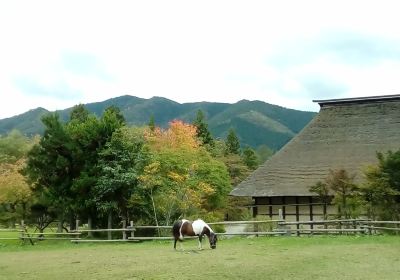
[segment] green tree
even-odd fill
[[[74,120],[82,122],[85,122],[89,116],[90,114],[90,113],[85,107],[83,104],[79,104],[79,105],[74,106],[70,113],[70,120]]]
[[[400,212],[399,205],[396,201],[396,196],[400,195],[400,192],[392,188],[390,184],[386,174],[377,166],[369,166],[364,170],[364,174],[366,178],[366,182],[361,185],[360,191],[364,199],[364,202],[368,217],[372,219],[393,220],[398,220]]]
[[[359,190],[358,186],[354,182],[354,175],[349,175],[347,171],[343,169],[336,170],[331,170],[328,176],[325,181],[329,189],[332,190],[334,196],[333,199],[334,204],[338,206],[338,215],[341,219],[343,217],[347,219],[353,217],[357,217],[359,214],[361,203],[359,194]]]
[[[92,193],[92,199],[94,199],[96,206],[102,215],[107,215],[110,220],[112,213],[116,213],[125,220],[128,216],[128,212],[129,200],[137,188],[138,184],[138,179],[148,161],[148,154],[144,144],[143,136],[133,129],[121,128],[114,132],[111,139],[106,145],[99,155],[99,177],[97,183],[93,188]]]
[[[249,169],[254,170],[258,167],[259,163],[259,160],[255,152],[252,148],[247,146],[247,147],[244,148],[242,154],[242,159],[243,161]]]
[[[106,109],[99,120],[95,115],[91,114],[82,107],[78,106],[73,109],[70,120],[67,124],[67,130],[72,140],[72,156],[74,160],[74,177],[72,189],[75,197],[71,206],[73,213],[71,213],[71,222],[79,214],[81,219],[87,216],[90,228],[94,217],[95,219],[98,211],[95,201],[91,195],[93,195],[93,187],[97,185],[100,177],[101,170],[99,162],[100,160],[100,154],[112,138],[113,133],[124,125],[124,119],[118,108],[112,106]],[[86,116],[85,118],[75,117],[72,116]],[[74,113],[75,109],[79,112]]]
[[[73,227],[75,218],[83,219],[87,217],[89,226],[92,227],[92,221],[96,212],[96,208],[89,196],[91,192],[91,188],[97,183],[98,177],[98,153],[104,146],[108,140],[109,136],[101,134],[103,131],[101,122],[95,115],[91,114],[87,111],[83,113],[81,106],[73,109],[70,120],[66,125],[66,129],[71,138],[72,149],[71,150],[74,161],[74,177],[72,187],[74,198],[71,206],[72,212],[70,213],[71,225]],[[73,111],[78,108],[78,114]],[[82,118],[78,116],[87,116]]]
[[[124,125],[124,119],[117,107],[110,107],[106,109],[100,119],[89,113],[82,104],[74,107],[70,115],[71,119],[65,124],[61,123],[57,114],[50,114],[42,119],[45,126],[45,132],[39,143],[29,152],[27,167],[25,171],[37,191],[48,197],[44,200],[49,202],[49,207],[55,209],[60,223],[59,231],[64,220],[69,217],[71,228],[76,224],[71,221],[79,214],[90,218],[97,209],[91,197],[93,187],[99,181],[99,155],[111,138],[114,132]]]
[[[154,114],[151,114],[149,121],[148,126],[152,132],[153,131],[155,130],[155,119]]]
[[[107,107],[104,113],[103,112],[103,117],[108,112],[115,116],[115,117],[119,123],[123,125],[126,124],[126,121],[124,116],[119,107],[115,106],[116,105],[112,105],[108,107]]]
[[[60,222],[58,230],[62,231],[62,224],[64,220],[65,214],[71,211],[71,204],[73,197],[71,188],[74,177],[73,171],[74,169],[74,160],[72,157],[72,151],[73,147],[71,139],[60,120],[58,114],[50,114],[43,117],[42,120],[45,126],[45,131],[43,136],[40,140],[38,144],[34,146],[28,154],[28,158],[27,165],[24,171],[27,175],[35,190],[41,192],[48,197],[52,204],[56,208],[58,218]]]
[[[208,128],[208,124],[206,122],[204,114],[202,110],[198,110],[197,112],[195,121],[193,123],[197,130],[197,136],[200,140],[203,145],[207,145],[212,146],[214,145],[214,140]]]
[[[226,153],[235,154],[239,155],[240,153],[240,143],[239,139],[236,134],[235,130],[232,128],[230,128],[225,142],[226,149]]]
[[[340,218],[354,218],[359,216],[362,206],[362,201],[360,195],[360,189],[354,182],[354,175],[349,175],[347,171],[343,169],[336,170],[330,170],[329,173],[324,182],[318,182],[309,188],[310,192],[316,193],[324,204],[324,215],[327,216],[326,210],[326,206],[330,201],[337,206],[337,216]]]
[[[400,150],[395,152],[389,151],[385,154],[381,153],[377,153],[378,164],[375,166],[370,166],[363,171],[367,181],[361,186],[361,191],[365,200],[365,204],[369,217],[375,219],[377,218],[385,220],[398,220],[400,217],[400,206],[397,198],[399,197],[400,193]]]
[[[330,194],[330,190],[327,184],[320,181],[317,182],[317,183],[309,188],[309,191],[317,194],[323,204],[323,215],[325,220],[329,219],[328,218],[327,211],[327,206],[330,202],[332,199],[332,195]]]
[[[6,162],[11,163],[15,162],[25,157],[35,141],[38,141],[37,138],[30,139],[22,134],[19,130],[13,130],[4,136],[0,136],[0,163]]]
[[[400,150],[399,150],[395,152],[389,151],[385,154],[381,153],[377,153],[377,157],[379,162],[378,166],[382,173],[383,174],[381,175],[386,177],[390,186],[396,191],[400,191]]]

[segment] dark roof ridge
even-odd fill
[[[325,105],[333,105],[347,103],[363,103],[378,102],[394,100],[400,100],[400,94],[395,94],[397,95],[387,95],[375,96],[357,97],[338,99],[332,99],[318,100],[314,100],[312,101],[317,103],[322,107]]]

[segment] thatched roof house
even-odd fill
[[[291,205],[297,205],[300,197],[307,197],[310,204],[314,195],[307,190],[318,181],[323,181],[327,176],[330,169],[345,169],[352,174],[356,173],[356,180],[362,180],[362,167],[377,163],[376,152],[385,152],[389,150],[398,150],[400,146],[400,95],[391,95],[357,98],[322,100],[314,100],[320,104],[320,112],[305,128],[286,145],[233,190],[230,194],[234,196],[246,196],[255,198],[257,204],[269,205],[274,204],[270,198],[281,197],[280,205],[285,205],[285,197],[294,197],[296,202]]]

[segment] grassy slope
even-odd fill
[[[10,245],[10,242],[0,242],[0,279],[397,279],[400,274],[400,237],[375,236],[343,237],[262,238],[221,240],[216,250],[206,249],[202,251],[195,250],[198,241],[188,239],[184,244],[186,251],[173,251],[171,242],[148,242],[137,244],[78,244],[42,242],[35,246],[27,246]]]

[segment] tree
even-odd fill
[[[28,152],[34,144],[38,142],[37,136],[31,139],[21,134],[18,130],[14,130],[4,136],[0,136],[0,217],[0,221],[14,226],[17,219],[26,219],[29,209],[29,205],[32,200],[32,192],[24,177],[21,173],[21,171],[25,165],[26,157]]]
[[[20,172],[24,165],[24,159],[21,159],[13,163],[0,163],[0,203],[6,211],[2,215],[1,222],[8,222],[14,228],[15,223],[18,218],[24,219],[26,218],[27,208],[26,206],[32,197],[32,192],[25,180],[24,176]]]
[[[89,116],[90,114],[83,104],[79,104],[79,105],[74,106],[70,114],[70,121],[76,120],[77,121],[81,122],[85,122]]]
[[[206,149],[199,144],[195,127],[180,121],[175,121],[170,123],[169,128],[164,131],[158,128],[153,131],[147,131],[146,137],[151,153],[151,162],[145,169],[144,173],[140,178],[142,188],[146,190],[152,201],[154,217],[156,223],[162,221],[166,224],[170,224],[175,219],[182,215],[188,217],[204,210],[214,211],[223,204],[230,189],[228,174],[224,165],[213,158]]]
[[[334,204],[338,206],[338,215],[341,219],[343,217],[347,219],[353,217],[357,217],[360,209],[361,203],[359,199],[359,195],[358,186],[354,182],[354,175],[349,175],[346,170],[342,169],[336,170],[331,170],[328,176],[325,181],[328,187],[333,193],[334,196],[333,199]]]
[[[152,132],[153,131],[154,131],[156,126],[155,125],[155,121],[154,114],[151,114],[149,121],[148,126]]]
[[[309,188],[310,192],[316,193],[321,199],[324,204],[324,213],[325,219],[327,214],[326,211],[326,206],[330,201],[333,196],[332,202],[337,206],[337,214],[339,218],[343,217],[347,219],[353,217],[357,217],[360,213],[361,208],[362,204],[360,197],[360,193],[359,188],[354,182],[354,175],[349,175],[346,170],[342,169],[336,170],[330,170],[329,173],[324,182],[318,182],[313,186]]]
[[[92,221],[98,211],[97,206],[93,197],[93,187],[97,185],[99,181],[101,173],[99,161],[100,161],[100,155],[112,138],[114,132],[124,126],[124,118],[117,107],[111,106],[105,110],[99,120],[95,115],[91,114],[82,107],[75,107],[72,112],[70,121],[66,124],[66,129],[72,140],[72,156],[74,160],[74,178],[72,188],[74,197],[71,207],[73,211],[70,215],[72,227],[74,225],[73,220],[77,215],[81,215],[80,219],[87,216],[89,227],[92,227]],[[85,116],[85,118],[72,117],[74,116]],[[75,114],[74,110],[79,110]]]
[[[239,155],[240,153],[240,143],[238,138],[233,128],[230,128],[225,142],[226,148],[226,153],[237,154]]]
[[[395,152],[389,151],[385,154],[381,153],[377,153],[377,157],[379,162],[378,166],[382,173],[382,176],[386,177],[390,186],[395,190],[400,191],[400,150],[399,150]]]
[[[242,159],[243,161],[249,169],[254,170],[258,167],[259,163],[258,157],[257,156],[253,149],[247,146],[243,151],[242,154]]]
[[[43,117],[42,120],[45,126],[45,131],[43,136],[40,140],[38,144],[34,146],[28,154],[27,166],[24,170],[35,190],[40,192],[49,197],[49,201],[56,207],[58,216],[60,222],[58,230],[62,231],[62,224],[65,214],[71,210],[70,207],[73,196],[71,188],[74,177],[74,160],[72,157],[72,142],[70,137],[65,129],[65,126],[61,123],[57,114],[50,114]]]
[[[99,155],[99,177],[97,182],[92,191],[92,199],[94,199],[96,206],[100,213],[109,215],[113,212],[118,213],[123,219],[127,219],[127,210],[130,198],[137,188],[139,177],[148,161],[148,154],[144,145],[144,140],[141,134],[132,129],[124,128],[120,128],[114,132],[111,139],[106,145]]]
[[[62,230],[62,223],[66,216],[73,220],[78,214],[87,215],[89,219],[95,213],[96,208],[91,197],[92,187],[96,185],[100,177],[99,155],[111,139],[114,132],[125,124],[124,118],[118,108],[113,106],[106,109],[100,119],[89,113],[82,104],[73,108],[69,121],[65,124],[61,123],[57,114],[51,114],[42,118],[45,128],[44,134],[37,145],[33,147],[28,156],[28,162],[25,171],[34,187],[36,192],[40,192],[42,196],[46,196],[47,207],[55,209],[60,223],[59,230]],[[75,223],[71,222],[71,229]]]
[[[99,153],[109,139],[109,135],[103,133],[103,126],[99,119],[95,116],[87,111],[83,112],[81,107],[73,109],[70,120],[66,125],[67,134],[71,137],[71,156],[74,162],[73,171],[72,194],[74,198],[72,200],[71,211],[69,215],[71,227],[74,228],[74,219],[78,218],[81,219],[87,218],[90,229],[96,212],[96,208],[90,196],[92,187],[97,183],[98,177],[98,163]],[[74,113],[74,109],[78,109],[79,113]],[[83,118],[76,116],[86,116]]]
[[[4,136],[0,136],[0,163],[6,162],[7,163],[12,163],[17,161],[26,156],[28,152],[31,148],[33,144],[38,141],[36,137],[32,139],[30,139],[22,134],[19,130],[13,130]]]
[[[125,117],[123,115],[119,107],[112,105],[108,107],[107,107],[102,116],[103,119],[107,117],[108,116],[112,116],[112,118],[114,118],[116,123],[119,123],[119,126],[125,125],[126,123]]]
[[[309,190],[309,191],[317,194],[323,204],[323,215],[325,220],[328,219],[327,212],[327,206],[330,202],[332,198],[332,195],[330,194],[330,190],[327,184],[320,181],[318,181],[315,185],[310,187]]]
[[[400,212],[399,205],[396,201],[396,196],[400,195],[400,192],[392,188],[387,177],[387,174],[383,172],[378,166],[369,166],[364,170],[364,174],[366,178],[366,182],[361,185],[360,191],[363,197],[366,210],[369,218],[373,219],[392,220],[398,220]]]
[[[377,153],[378,164],[375,166],[369,166],[363,171],[367,181],[361,186],[361,192],[364,198],[365,204],[369,217],[374,219],[377,218],[385,220],[398,220],[400,217],[400,206],[398,199],[400,192],[400,150],[395,152],[389,151],[385,154],[381,153]]]
[[[198,110],[197,113],[195,121],[193,123],[197,130],[197,136],[200,141],[201,141],[202,145],[208,145],[213,146],[214,144],[214,140],[209,130],[208,129],[208,125],[205,120],[204,114],[202,110]]]

